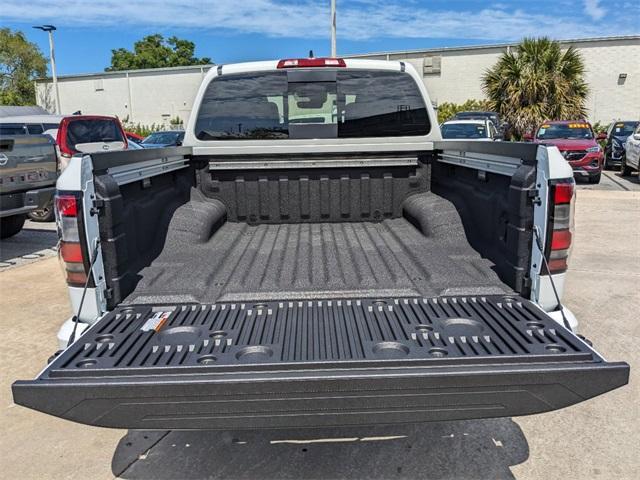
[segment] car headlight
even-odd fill
[[[592,153],[600,152],[601,150],[599,146],[595,146],[586,149],[587,152]]]

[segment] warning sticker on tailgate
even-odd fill
[[[170,316],[172,311],[160,311],[162,312],[157,312],[142,325],[141,330],[146,332],[153,330],[158,333],[162,328]]]

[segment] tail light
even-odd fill
[[[56,195],[55,202],[56,218],[60,240],[59,256],[63,264],[67,282],[71,286],[84,286],[87,280],[88,270],[88,256],[82,238],[82,228],[81,217],[82,209],[80,197],[74,194],[60,193]]]
[[[66,158],[71,158],[77,151],[70,146],[67,138],[69,121],[65,121],[65,119],[63,119],[60,124],[57,134],[56,141],[56,148],[58,152],[59,156]]]
[[[545,252],[548,265],[548,273],[553,274],[565,272],[567,268],[567,263],[572,243],[573,235],[573,209],[575,189],[575,183],[573,179],[558,181],[552,181],[550,184],[550,199],[548,229]]]
[[[280,60],[277,65],[277,68],[294,68],[317,67],[346,67],[345,59],[339,58],[304,58],[300,59],[288,59]]]

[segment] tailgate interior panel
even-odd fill
[[[606,363],[593,349],[523,298],[502,295],[482,297],[399,298],[227,303],[206,305],[126,306],[109,313],[52,362],[36,380],[16,382],[13,387],[15,403],[82,423],[119,428],[163,429],[270,428],[297,426],[356,425],[510,416],[542,412],[574,404],[628,383],[629,367],[624,363]]]

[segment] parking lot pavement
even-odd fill
[[[200,432],[128,432],[81,426],[12,405],[9,385],[14,379],[34,377],[55,347],[55,333],[61,321],[70,314],[61,272],[55,258],[0,271],[0,339],[4,347],[0,352],[0,391],[2,398],[0,417],[0,460],[5,478],[103,478],[148,479],[183,478],[314,478],[423,478],[456,479],[468,478],[567,479],[637,479],[640,468],[636,447],[640,442],[638,399],[640,395],[640,352],[636,343],[640,333],[637,311],[640,300],[638,286],[640,279],[640,192],[582,188],[577,198],[575,242],[566,286],[565,301],[581,322],[580,329],[607,359],[628,361],[631,365],[631,385],[565,410],[527,417],[360,429],[236,433]]]
[[[609,170],[604,170],[599,184],[591,184],[579,177],[576,181],[579,189],[584,190],[595,190],[618,191],[640,191],[640,181],[637,175],[623,177],[619,171]]]
[[[35,222],[27,220],[22,231],[16,235],[0,242],[0,272],[46,258],[56,256],[57,252],[56,247],[58,241],[55,222]]]

